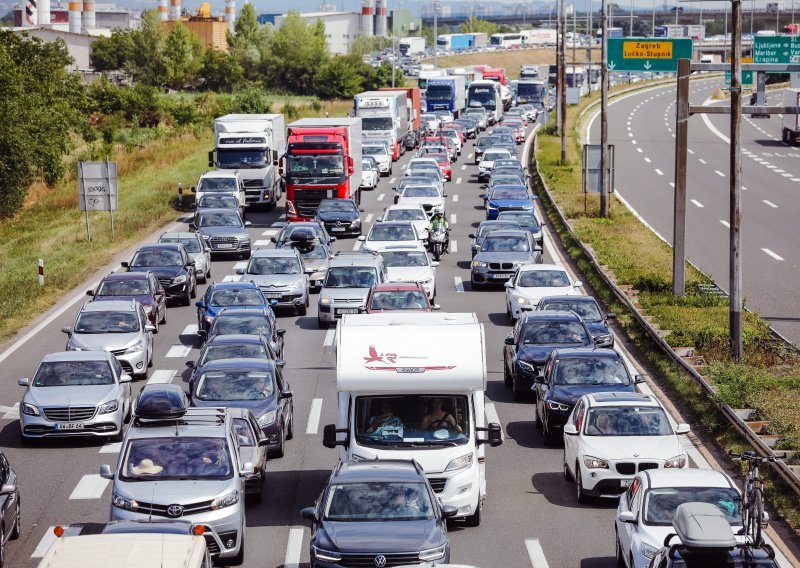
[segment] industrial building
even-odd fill
[[[34,25],[45,25],[50,24],[56,27],[66,28],[69,22],[69,4],[60,2],[50,4],[45,0],[38,0],[38,4],[35,18],[31,15],[34,24],[30,24],[22,18],[24,8],[20,5],[14,6],[12,10],[14,22],[14,27],[30,27]],[[96,3],[94,7],[95,22],[92,28],[111,30],[115,28],[132,29],[138,29],[140,22],[140,14],[105,3]],[[46,10],[38,10],[42,6]],[[84,2],[83,10],[87,9]]]
[[[326,31],[326,38],[331,54],[346,54],[360,33],[360,27],[361,15],[354,12],[312,12],[299,15],[311,25],[320,20],[324,23]],[[286,14],[267,15],[263,21],[267,23],[273,23],[276,28],[281,27],[287,16]]]

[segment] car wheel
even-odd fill
[[[210,261],[207,266],[208,266],[205,276],[206,277],[206,281],[211,278],[212,274],[211,270]]]
[[[19,538],[21,534],[21,509],[19,496],[17,496],[17,502],[15,512],[14,522],[14,526],[9,536],[9,540],[15,540]]]
[[[153,321],[154,330],[153,333],[156,334],[158,334],[159,330],[159,322],[157,317],[154,323]]]
[[[538,406],[538,402],[535,402],[535,425],[537,429],[541,430],[543,427],[543,423],[539,413]]]
[[[264,476],[265,474],[262,469],[262,477],[258,484],[258,488],[256,492],[252,493],[250,496],[251,502],[257,504],[261,503],[263,500],[263,490]]]
[[[556,441],[556,437],[550,430],[547,423],[543,419],[542,423],[543,435],[543,442],[546,446],[550,446],[554,445]]]
[[[150,365],[149,364],[145,366],[145,370],[141,373],[140,373],[133,375],[133,378],[138,381],[145,380],[148,378],[149,373],[148,369]]]
[[[5,564],[5,543],[2,537],[5,533],[5,529],[4,525],[0,524],[0,568],[2,568]]]
[[[513,401],[519,402],[523,400],[525,394],[521,387],[516,379],[512,375],[512,385]]]
[[[306,302],[297,308],[297,312],[299,316],[306,316],[307,312],[308,305],[308,301],[306,299]]]
[[[617,534],[615,530],[616,535],[615,536],[615,548],[616,566],[620,568],[626,568],[626,563],[621,546],[618,533]],[[633,568],[633,564],[631,564],[631,568]]]
[[[207,282],[207,277],[205,272],[203,272],[200,278],[202,278],[196,282],[204,284]]]
[[[566,459],[566,454],[564,451],[563,464],[563,474],[565,481],[571,482],[573,479],[571,472],[569,471]]]
[[[513,385],[513,378],[511,374],[508,370],[504,360],[504,368],[503,373],[504,385],[507,387],[512,387]]]
[[[165,303],[164,307],[163,314],[159,323],[161,325],[165,325],[167,322],[167,308]]]
[[[478,527],[481,522],[482,504],[480,499],[479,499],[477,511],[472,515],[465,517],[465,525],[468,527]]]
[[[285,453],[284,444],[285,441],[283,429],[279,429],[279,444],[278,448],[272,451],[270,457],[276,458],[280,458],[284,457]]]
[[[575,475],[576,489],[577,503],[584,504],[588,502],[588,498],[584,491],[582,483],[582,478],[580,468],[576,462],[576,471]]]
[[[289,419],[286,436],[286,440],[290,440],[293,439],[293,406],[290,410]]]
[[[123,422],[127,424],[128,423],[129,423],[132,416],[132,403],[130,403],[126,412],[123,418]]]

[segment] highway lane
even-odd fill
[[[470,529],[457,526],[451,531],[453,561],[487,567],[499,565],[544,567],[541,557],[550,565],[577,566],[613,566],[613,502],[577,505],[573,484],[566,483],[561,475],[562,448],[544,448],[539,432],[534,429],[531,405],[514,403],[502,382],[502,343],[511,327],[506,317],[503,291],[471,291],[469,284],[469,240],[467,236],[484,217],[475,166],[469,165],[472,146],[468,144],[461,159],[454,166],[454,181],[447,184],[447,213],[452,225],[451,239],[453,253],[445,257],[437,272],[437,301],[445,311],[475,311],[485,325],[489,379],[487,396],[505,431],[505,444],[487,450],[488,493],[482,527]],[[280,325],[286,329],[286,375],[294,392],[294,439],[287,443],[286,458],[272,460],[268,466],[267,493],[262,505],[248,507],[245,566],[294,566],[308,562],[309,530],[298,511],[315,500],[338,456],[321,445],[322,427],[336,418],[335,357],[332,349],[333,330],[317,330],[315,294],[307,317],[278,313]],[[116,463],[118,448],[100,441],[61,440],[42,443],[30,448],[20,448],[14,405],[21,398],[22,388],[16,386],[16,378],[30,375],[45,352],[62,350],[67,339],[59,328],[71,324],[79,303],[73,305],[3,361],[0,396],[0,440],[21,480],[23,511],[23,536],[8,546],[12,566],[33,566],[51,539],[49,528],[59,523],[107,520],[111,486],[96,476],[101,463]],[[156,337],[157,352],[151,380],[187,381],[186,360],[196,357],[198,344],[193,334],[196,317],[194,307],[171,307],[167,324]],[[375,192],[365,192],[362,202],[365,218],[373,222],[392,201],[392,179],[384,178]],[[250,214],[252,240],[268,240],[283,222],[279,211]],[[232,278],[237,261],[214,260],[214,279]],[[358,241],[348,238],[335,243],[337,250],[353,250]],[[394,177],[400,176],[409,154],[394,167]],[[187,356],[175,356],[179,344],[192,348]],[[545,261],[557,260],[548,241]]]
[[[780,141],[780,118],[776,116],[769,119],[746,119],[742,128],[743,150],[742,165],[743,207],[742,239],[743,247],[744,289],[748,306],[773,320],[775,328],[797,343],[800,339],[800,311],[793,301],[795,279],[800,261],[796,253],[798,226],[795,220],[800,213],[800,205],[795,198],[800,186],[800,150],[788,147]],[[650,226],[669,243],[672,239],[675,86],[668,85],[616,99],[609,112],[609,141],[616,145],[617,165],[616,187],[620,194]],[[729,189],[729,151],[726,142],[730,119],[726,116],[694,116],[690,118],[687,195],[687,257],[709,275],[724,289],[728,289]],[[697,79],[691,83],[691,103],[706,103],[722,78]],[[599,139],[599,120],[592,127],[592,141]],[[777,102],[781,94],[770,94],[770,102]]]

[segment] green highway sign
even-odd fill
[[[796,36],[755,36],[753,50],[754,59],[754,63],[759,64],[781,64],[796,63],[800,62],[800,37]]]
[[[753,82],[754,72],[752,71],[741,71],[741,84],[744,86],[752,86]],[[731,83],[731,75],[730,71],[725,71],[725,84],[729,86]],[[741,62],[748,64],[753,63],[753,57],[742,57]]]
[[[609,38],[607,45],[607,65],[609,71],[642,72],[677,72],[678,59],[691,59],[693,50],[693,40],[689,38],[670,38],[648,39],[618,38]]]

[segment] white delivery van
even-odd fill
[[[336,340],[338,407],[338,425],[328,424],[324,429],[323,445],[330,448],[340,446],[340,460],[414,459],[422,466],[442,504],[456,507],[469,526],[480,525],[482,504],[486,494],[485,459],[485,444],[496,446],[502,443],[501,426],[496,423],[485,425],[486,364],[484,330],[474,313],[420,313],[346,314],[338,324]]]

